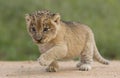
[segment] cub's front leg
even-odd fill
[[[67,52],[67,46],[63,44],[60,44],[56,45],[52,48],[46,52],[42,54],[41,55],[38,59],[38,63],[39,62],[41,66],[48,66],[47,71],[52,72],[53,72],[57,71],[58,67],[57,63],[55,61],[59,59],[61,59],[66,56]],[[54,68],[55,67],[57,68]],[[55,70],[54,71],[54,69],[55,69]]]

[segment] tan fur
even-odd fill
[[[96,46],[93,33],[91,29],[87,26],[86,25],[75,22],[65,22],[60,20],[60,15],[57,13],[52,13],[48,11],[44,10],[40,11],[38,11],[31,14],[27,14],[25,18],[26,18],[27,27],[28,31],[31,36],[33,40],[38,46],[42,54],[41,55],[38,59],[40,65],[45,66],[49,66],[47,69],[47,71],[53,72],[57,71],[58,67],[58,65],[56,61],[62,59],[71,59],[76,57],[80,57],[80,63],[76,66],[81,70],[82,70],[86,71],[91,69],[91,64],[93,60],[93,58],[97,59],[100,62],[104,64],[108,64],[109,62],[103,58],[102,57],[99,53]],[[34,32],[34,27],[35,29],[35,31]],[[48,27],[47,28],[47,29],[44,28]],[[32,29],[32,33],[31,30],[31,28]],[[48,31],[45,31],[46,30]]]

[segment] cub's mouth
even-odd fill
[[[47,43],[46,39],[42,38],[38,40],[34,39],[34,42],[38,44],[42,44]]]
[[[36,40],[37,43],[41,43],[41,40]]]
[[[40,44],[44,43],[42,42],[42,38],[40,39],[33,39],[34,42]]]

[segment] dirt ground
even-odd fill
[[[89,71],[80,71],[75,67],[78,62],[79,61],[71,61],[63,62],[59,62],[60,68],[58,72],[47,72],[43,69],[45,69],[45,67],[40,66],[38,62],[32,61],[11,61],[13,62],[5,61],[0,61],[0,78],[120,78],[120,61],[111,61],[111,64],[109,65],[103,65],[97,62],[94,62],[93,67],[93,69]]]

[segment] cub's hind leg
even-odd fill
[[[57,61],[53,61],[46,69],[47,72],[54,72],[58,71],[59,67]]]
[[[77,64],[77,67],[80,69],[78,70],[87,71],[89,70],[93,67],[91,66],[93,59],[93,44],[92,40],[88,39],[88,41],[87,41],[85,46],[83,50],[80,55],[80,63]]]

